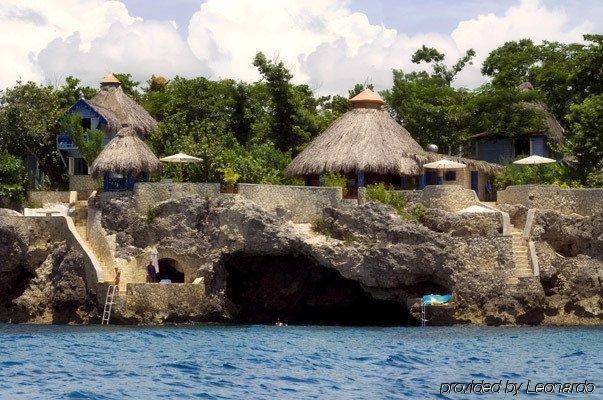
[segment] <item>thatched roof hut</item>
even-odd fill
[[[500,166],[486,162],[426,152],[412,137],[406,129],[394,120],[383,106],[385,102],[373,91],[367,89],[351,99],[352,109],[340,117],[320,135],[311,142],[291,163],[285,171],[287,175],[294,176],[313,174],[320,174],[331,171],[346,173],[361,171],[380,174],[411,175],[421,174],[421,165],[446,157],[465,164],[478,170],[489,173]]]
[[[112,74],[108,74],[102,79],[99,93],[89,100],[84,100],[93,110],[104,117],[107,122],[107,129],[110,133],[115,134],[120,130],[123,125],[130,125],[139,136],[144,137],[157,127],[157,122],[146,110],[126,94],[124,92],[118,79]]]
[[[113,173],[125,175],[131,174],[138,175],[144,172],[152,173],[160,170],[160,163],[158,159],[144,142],[138,136],[132,126],[124,126],[102,151],[93,163],[90,170],[91,175],[96,179],[106,173]]]
[[[548,140],[558,145],[559,145],[564,141],[565,130],[543,102],[539,101],[535,101],[531,102],[522,102],[523,107],[533,109],[541,113],[544,118],[544,129],[541,131],[531,132],[532,135],[542,135],[546,136]],[[524,82],[517,87],[520,91],[527,92],[534,90],[533,85],[529,82]],[[472,136],[472,139],[486,138],[491,136],[489,132],[483,132]]]

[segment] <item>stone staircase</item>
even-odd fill
[[[72,216],[77,231],[83,239],[87,241],[87,223],[88,209],[88,205],[87,201],[81,201],[77,200],[74,205],[74,210]]]
[[[524,239],[522,230],[512,227],[510,234],[512,241],[512,250],[515,267],[507,279],[507,283],[512,284],[518,284],[520,279],[523,278],[532,277],[533,273],[529,256],[529,249],[526,240]]]

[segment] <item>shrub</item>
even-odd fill
[[[20,204],[24,203],[25,199],[26,174],[25,169],[21,160],[6,152],[0,152],[0,198],[4,198]]]
[[[147,209],[146,218],[145,217],[146,221],[149,224],[153,222],[156,219],[157,215],[157,209],[154,207],[150,207]]]
[[[366,197],[371,200],[380,202],[386,205],[393,207],[402,219],[411,219],[412,217],[406,210],[406,201],[403,196],[391,190],[388,190],[383,183],[378,183],[366,186]]]
[[[319,218],[314,219],[311,224],[311,229],[315,232],[322,234],[326,236],[332,237],[333,235],[324,218],[323,217],[319,217]]]
[[[416,204],[413,208],[411,212],[414,217],[418,220],[422,220],[425,216],[427,211],[426,207],[422,204]]]
[[[496,174],[494,182],[497,190],[502,190],[508,186],[513,185],[540,184],[550,184],[562,187],[581,187],[579,182],[571,178],[571,172],[569,168],[557,163],[533,165],[524,165],[510,164]]]
[[[347,178],[341,174],[336,172],[329,172],[325,174],[324,173],[323,177],[323,185],[327,187],[342,187],[344,197],[347,193]]]

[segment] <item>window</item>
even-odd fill
[[[83,128],[86,129],[91,129],[91,118],[82,118],[81,123]]]
[[[530,138],[526,136],[514,139],[514,149],[515,153],[514,154],[515,158],[517,158],[521,156],[529,156],[530,154]]]
[[[84,159],[82,158],[74,158],[74,175],[87,175],[88,173],[88,167]]]
[[[456,181],[456,171],[446,171],[444,177],[445,181]]]

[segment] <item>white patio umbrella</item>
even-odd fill
[[[531,155],[533,156],[526,157],[522,159],[517,160],[513,162],[515,164],[524,165],[545,164],[552,163],[556,162],[556,160],[536,155]]]
[[[443,170],[450,169],[462,169],[467,168],[465,164],[446,159],[442,159],[437,161],[429,163],[423,165],[424,168]]]
[[[178,153],[173,155],[161,158],[160,161],[164,162],[177,163],[198,163],[204,161],[200,158],[188,155],[184,153]]]
[[[161,158],[160,161],[170,163],[176,163],[180,164],[187,163],[199,163],[204,161],[200,158],[188,155],[184,153],[178,153],[173,155]],[[180,177],[179,178],[180,180],[184,180],[183,177],[184,173],[182,168],[178,168]]]

